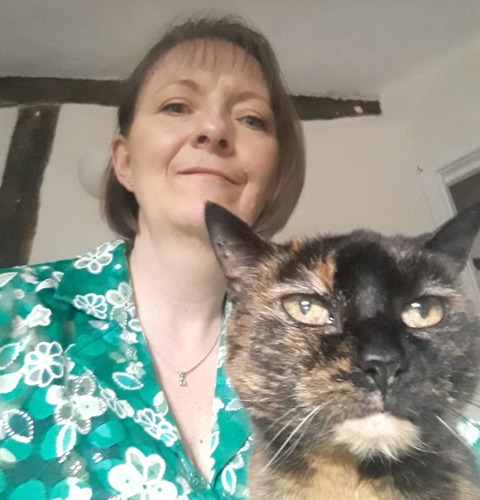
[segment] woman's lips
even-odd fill
[[[178,173],[181,175],[188,175],[197,174],[210,175],[214,176],[219,177],[233,184],[237,184],[234,179],[227,175],[222,171],[217,169],[206,167],[192,167],[183,170]]]

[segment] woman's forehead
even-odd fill
[[[181,79],[199,72],[207,72],[213,76],[240,73],[242,77],[261,81],[264,85],[264,78],[260,65],[256,59],[239,46],[225,41],[201,39],[184,42],[171,49],[158,60],[151,75],[157,79]]]

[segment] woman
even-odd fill
[[[234,19],[192,21],[172,28],[152,49],[133,72],[118,113],[119,133],[113,142],[104,208],[111,227],[126,237],[73,260],[8,270],[0,275],[0,339],[0,408],[3,425],[0,431],[0,495],[12,498],[243,498],[246,494],[246,462],[250,445],[248,420],[226,378],[223,365],[224,316],[228,313],[224,280],[211,250],[202,214],[207,199],[222,204],[268,237],[283,227],[297,202],[304,181],[304,152],[300,127],[269,44],[262,36]]]

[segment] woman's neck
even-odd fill
[[[190,342],[192,336],[201,339],[211,328],[212,324],[217,324],[220,315],[225,292],[225,280],[216,260],[208,240],[194,237],[164,234],[156,241],[146,232],[137,235],[129,259],[130,269],[139,317],[144,327],[149,331],[159,324],[174,336],[189,330]]]

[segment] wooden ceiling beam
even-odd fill
[[[40,104],[63,104],[67,103],[90,104],[108,106],[117,106],[121,99],[125,85],[123,81],[79,79],[49,78],[2,77],[0,81],[0,107],[26,106]],[[323,120],[381,114],[381,107],[379,101],[375,100],[347,99],[337,99],[326,97],[303,96],[299,95],[292,98],[301,120]]]
[[[74,79],[52,78],[2,77],[0,81],[0,107],[24,106],[35,104],[63,104],[67,103],[92,104],[107,106],[117,106],[122,94],[123,83],[121,81],[107,80]]]
[[[376,100],[346,99],[337,99],[325,97],[297,96],[292,96],[297,111],[302,121],[315,120],[324,120],[371,115],[381,115],[381,109],[380,102]]]

